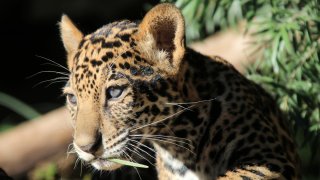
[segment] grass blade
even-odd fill
[[[120,164],[124,165],[129,166],[140,168],[149,168],[149,166],[133,162],[120,159],[112,158],[110,159],[106,159],[109,161]]]

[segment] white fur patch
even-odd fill
[[[80,158],[86,161],[90,161],[94,159],[95,158],[92,154],[88,153],[85,152],[80,149],[76,144],[77,143],[73,143],[73,145],[75,149],[75,150]]]
[[[176,169],[180,169],[187,168],[181,161],[175,158],[166,150],[155,144],[154,145],[157,151],[157,156],[160,156],[162,160],[164,163],[168,163],[168,166],[169,164],[171,168]],[[199,180],[199,176],[193,171],[189,169],[186,169],[186,171],[184,175],[182,176],[178,173],[176,173],[174,174],[175,180]]]
[[[163,50],[159,50],[156,46],[156,44],[155,40],[151,34],[149,32],[144,39],[140,42],[138,42],[138,47],[140,52],[145,55],[148,60],[151,60],[155,62],[169,62],[168,58],[167,60],[168,54],[167,52]]]

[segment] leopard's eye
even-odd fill
[[[77,99],[75,95],[71,94],[67,94],[66,97],[67,95],[67,100],[70,104],[75,105],[77,104]]]
[[[114,99],[120,97],[122,95],[124,88],[125,87],[117,86],[111,86],[113,87],[109,87],[106,92],[106,95],[108,99]]]

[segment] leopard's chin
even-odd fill
[[[110,171],[115,170],[123,166],[123,165],[116,163],[108,161],[104,159],[97,159],[93,161],[92,160],[91,165],[98,170],[105,170]]]

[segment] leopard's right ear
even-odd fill
[[[64,46],[67,52],[68,56],[67,65],[68,63],[68,67],[70,70],[73,64],[73,58],[70,57],[74,54],[78,47],[83,37],[83,35],[81,31],[77,28],[67,15],[62,15],[62,16],[61,20],[59,24],[60,28],[61,38]]]

